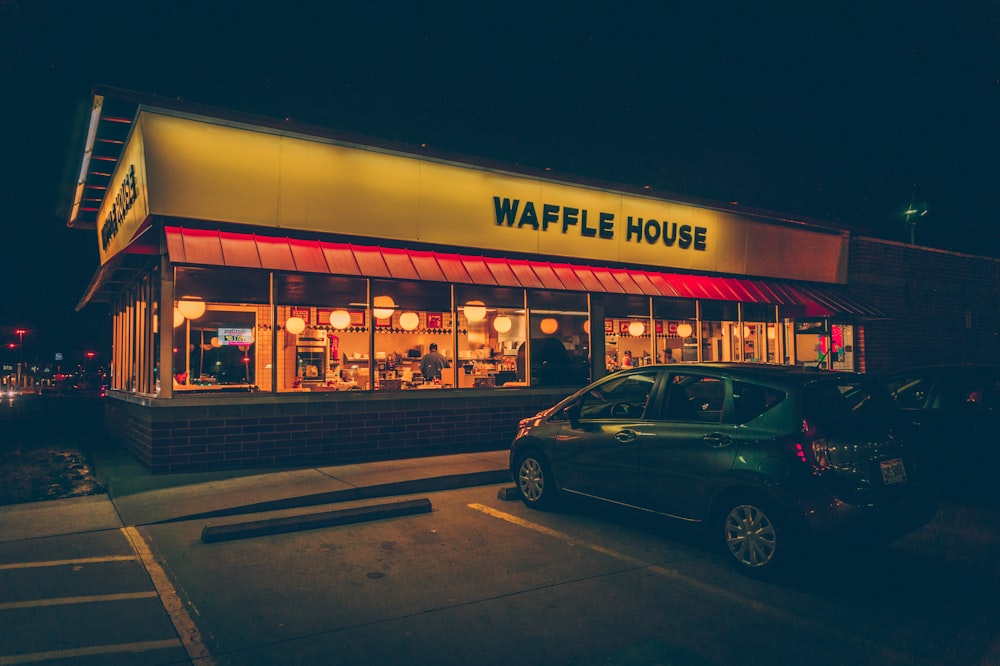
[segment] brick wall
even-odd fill
[[[1000,362],[1000,260],[932,249],[895,242],[859,237],[851,240],[847,288],[854,295],[878,307],[890,316],[888,320],[863,322],[863,334],[866,372],[881,373],[916,365],[958,362]]]
[[[519,420],[549,406],[568,394],[566,389],[519,389],[506,391],[418,391],[398,393],[370,393],[262,395],[258,394],[236,397],[195,396],[156,401],[110,395],[105,407],[105,423],[114,437],[154,473],[169,473],[272,466],[324,465],[502,449],[510,445]]]

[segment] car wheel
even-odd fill
[[[544,457],[533,451],[527,451],[518,458],[516,469],[516,476],[518,488],[523,502],[529,507],[541,509],[551,506],[554,502],[555,491],[553,478],[548,464]]]
[[[728,503],[722,513],[722,524],[725,549],[730,555],[735,566],[742,571],[753,574],[762,574],[774,571],[785,560],[787,544],[776,511],[768,503],[755,500],[741,500]]]

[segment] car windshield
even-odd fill
[[[896,414],[896,407],[888,393],[876,384],[857,378],[846,378],[812,382],[803,388],[803,415],[810,424],[829,432],[841,432],[859,427],[886,426],[888,420]]]

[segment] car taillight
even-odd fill
[[[826,439],[820,436],[816,429],[810,426],[807,421],[803,419],[802,428],[803,441],[794,443],[796,457],[803,463],[810,465],[819,470],[830,468],[830,448]]]

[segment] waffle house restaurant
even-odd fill
[[[95,94],[71,225],[94,230],[102,262],[80,301],[108,303],[113,321],[113,357],[106,419],[111,429],[154,473],[230,467],[327,463],[503,448],[509,444],[519,419],[555,402],[572,389],[622,367],[660,362],[737,361],[856,369],[863,363],[862,322],[881,313],[843,294],[849,237],[842,231],[574,183],[349,141],[269,123],[131,97]],[[436,347],[438,363],[424,361]]]

